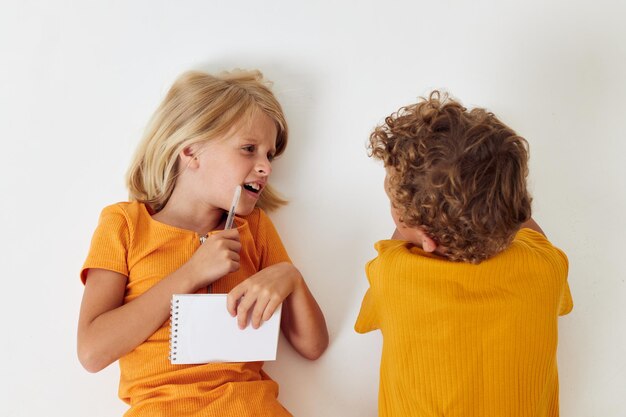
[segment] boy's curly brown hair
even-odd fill
[[[385,119],[385,123],[374,130],[369,139],[370,155],[383,161],[388,173],[388,190],[392,203],[398,210],[401,222],[411,227],[419,227],[441,246],[449,260],[478,263],[493,256],[509,246],[520,225],[531,218],[531,199],[526,186],[528,151],[528,143],[488,111],[478,108],[469,111],[458,102],[437,91],[433,91],[428,98],[422,98],[415,104],[403,107]]]

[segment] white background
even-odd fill
[[[570,255],[570,283],[575,302],[574,312],[560,320],[559,356],[562,416],[623,416],[626,405],[626,295],[623,236],[626,229],[626,169],[624,164],[626,100],[626,5],[621,1],[600,0],[514,1],[271,1],[2,1],[0,8],[0,183],[2,335],[0,339],[0,416],[120,416],[127,407],[117,399],[118,365],[92,375],[82,369],[75,356],[75,332],[82,287],[77,277],[102,207],[127,198],[122,177],[147,121],[175,77],[187,69],[259,68],[272,80],[291,127],[291,141],[284,156],[275,163],[273,182],[292,204],[271,215],[295,263],[301,269],[326,315],[332,342],[323,358],[311,363],[297,356],[283,339],[279,348],[279,360],[265,368],[281,385],[280,400],[297,416],[375,416],[381,334],[357,335],[352,329],[366,284],[362,266],[374,255],[373,242],[389,236],[393,227],[382,185],[383,167],[366,156],[365,143],[371,129],[389,113],[440,86],[469,106],[485,106],[529,140],[531,148],[531,187],[534,197],[534,216],[554,243]]]

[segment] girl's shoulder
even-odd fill
[[[145,204],[134,201],[132,202],[120,202],[106,206],[102,211],[100,217],[100,223],[126,223],[127,226],[131,228],[143,219],[151,217]]]
[[[246,220],[250,225],[261,226],[268,224],[273,224],[270,218],[263,209],[259,208],[260,207],[255,207],[251,213],[246,216],[241,217]]]
[[[107,206],[101,211],[104,213],[114,213],[123,214],[128,216],[137,217],[145,215],[149,215],[148,208],[142,203],[135,201],[126,201],[122,202],[118,202]]]
[[[242,217],[248,224],[251,234],[256,237],[265,227],[267,223],[271,223],[271,221],[267,215],[261,208],[255,207],[251,213],[247,215]]]

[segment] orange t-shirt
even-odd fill
[[[279,386],[262,371],[263,362],[231,363],[214,363],[198,365],[171,365],[169,361],[169,319],[153,335],[119,360],[120,374],[119,397],[131,407],[125,417],[150,416],[220,416],[262,416],[292,416],[277,400]],[[199,234],[154,221],[144,204],[133,202],[115,204],[104,209],[93,237],[89,253],[81,272],[81,279],[85,282],[88,268],[102,268],[128,276],[124,303],[130,302],[187,262],[200,245]],[[212,284],[212,293],[227,293],[238,284],[263,268],[284,261],[290,261],[277,232],[267,215],[257,207],[249,216],[235,219],[242,246],[240,253],[240,269],[221,278]]]
[[[368,263],[366,269],[370,286],[363,300],[355,328],[360,333],[380,329],[383,336],[383,348],[380,369],[379,416],[479,417],[492,416],[521,417],[558,417],[557,330],[557,317],[572,310],[572,300],[567,281],[568,262],[565,254],[554,246],[542,235],[529,229],[521,229],[509,249],[477,265],[449,261],[428,253],[405,241],[389,240],[377,242],[378,257]]]

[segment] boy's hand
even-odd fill
[[[289,263],[283,262],[263,269],[238,285],[227,296],[227,307],[230,314],[238,317],[238,324],[241,329],[246,328],[250,314],[253,329],[259,328],[262,322],[270,319],[278,306],[294,291],[298,274],[294,274],[295,267]]]
[[[239,268],[240,257],[239,253],[241,248],[239,233],[237,229],[229,229],[209,235],[206,240],[196,251],[188,263],[194,272],[193,276],[199,278],[198,288],[208,285],[229,273],[237,271]]]

